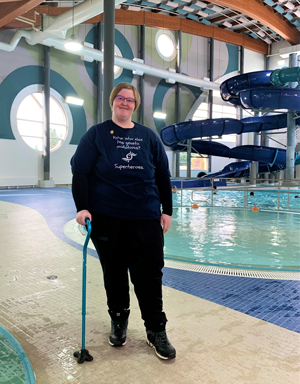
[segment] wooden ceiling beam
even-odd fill
[[[4,26],[12,21],[19,16],[27,12],[41,3],[41,0],[21,0],[21,1],[14,2],[16,1],[10,2],[1,2],[0,5],[0,29],[3,25]]]
[[[214,18],[210,18],[210,20],[212,23],[216,23],[222,21],[227,20],[230,22],[231,22],[232,18],[235,17],[239,16],[239,14],[232,12],[231,13],[225,14],[221,16]],[[229,20],[227,19],[231,19]]]
[[[122,9],[117,9],[115,15],[115,23],[123,25],[144,25],[148,27],[159,28],[157,29],[181,30],[185,33],[206,37],[213,37],[217,40],[223,41],[227,43],[238,45],[242,45],[246,48],[264,54],[268,54],[268,45],[261,40],[256,40],[245,35],[210,25],[205,25],[195,21],[159,14],[142,11],[129,11]],[[34,10],[41,14],[58,15],[69,9],[70,8],[66,8],[43,6],[37,6]],[[96,23],[103,20],[103,14],[100,14],[85,22],[87,24]],[[18,28],[15,20],[14,22],[11,22],[15,28]],[[0,29],[7,29],[6,26]]]
[[[289,22],[284,20],[279,14],[274,11],[272,7],[265,5],[262,1],[258,0],[214,0],[215,4],[230,8],[261,22],[263,24],[267,26],[274,31],[291,44],[295,45],[299,44],[300,38],[300,32],[296,28],[291,26]]]
[[[247,27],[243,27],[239,29],[235,29],[234,31],[238,33],[243,33],[249,31],[249,30],[254,31],[260,30],[259,26],[255,25],[252,25],[248,27],[246,28]],[[265,32],[266,34],[268,33],[266,32]]]

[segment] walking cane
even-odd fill
[[[89,351],[85,349],[85,326],[86,304],[86,273],[87,251],[87,246],[90,238],[91,232],[91,224],[89,218],[85,218],[85,221],[87,225],[87,234],[83,248],[83,261],[82,284],[82,349],[78,351],[75,351],[73,355],[79,360],[76,361],[80,364],[84,363],[84,361],[92,361],[93,357],[89,354]]]

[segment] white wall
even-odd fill
[[[71,157],[73,156],[76,150],[77,146],[75,145],[66,145],[61,148],[61,153],[56,157],[54,151],[50,157],[50,178],[52,178],[55,184],[72,184],[72,176],[70,162]]]
[[[38,152],[30,148],[23,141],[11,140],[7,140],[1,139],[0,162],[0,186],[10,186],[33,185],[37,185],[39,177],[39,165],[41,162],[41,154]]]
[[[17,140],[1,140],[0,161],[0,187],[33,186],[38,185],[38,180],[43,180],[43,162],[42,153],[30,148],[21,138]],[[70,166],[70,160],[76,149],[76,145],[65,145],[65,147],[61,147],[61,153],[55,154],[55,152],[51,153],[50,158],[50,178],[52,178],[55,184],[71,184],[72,176]]]
[[[280,49],[285,48],[290,46],[292,45],[285,41],[281,41],[272,44],[271,54],[269,57],[269,68],[267,69],[274,70],[280,68],[284,66],[289,66],[289,59],[284,59],[280,57],[279,52]],[[284,61],[284,63],[280,64],[277,63],[280,61]]]
[[[246,49],[244,51],[244,73],[253,72],[263,70],[267,69],[265,67],[266,60],[264,54],[259,53]]]

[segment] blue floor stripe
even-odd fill
[[[292,331],[300,333],[300,282],[288,280],[259,279],[235,276],[215,275],[190,271],[184,271],[165,267],[163,271],[164,272],[163,281],[164,285],[229,308],[271,323],[275,324]]]
[[[24,372],[26,380],[26,384],[36,384],[36,382],[33,370],[30,362],[25,352],[19,343],[5,328],[0,325],[0,332],[3,336],[10,344],[16,353],[22,365]]]

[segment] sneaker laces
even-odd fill
[[[126,330],[126,325],[127,321],[113,321],[113,324],[115,329],[115,333],[118,334],[123,334],[124,330]]]
[[[154,335],[154,341],[158,346],[162,346],[170,344],[165,331],[162,331]]]

